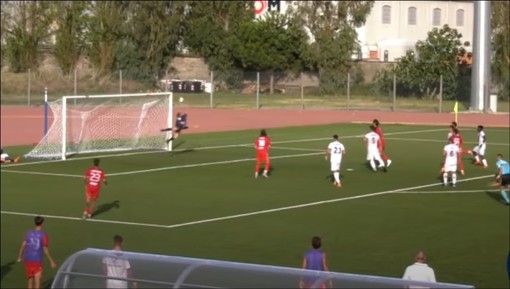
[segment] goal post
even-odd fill
[[[173,96],[171,92],[157,93],[120,94],[65,96],[58,100],[47,103],[52,112],[53,122],[43,138],[25,157],[29,158],[50,159],[60,159],[65,160],[68,156],[83,153],[92,153],[137,150],[172,150],[172,129],[161,132],[166,128],[171,128],[173,124]]]

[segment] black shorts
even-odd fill
[[[510,183],[510,174],[504,174],[506,175],[502,175],[501,180],[501,186],[508,186]]]

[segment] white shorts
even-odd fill
[[[485,154],[486,146],[485,142],[484,144],[477,146],[476,145],[473,149],[473,151],[478,155],[484,156]]]
[[[371,159],[377,160],[381,158],[380,154],[378,150],[374,151],[368,151],[367,155],[367,159],[368,161],[373,160]]]
[[[445,167],[445,172],[448,173],[452,172],[453,173],[457,171],[457,164],[447,164],[449,163],[445,164],[444,169]]]
[[[331,171],[340,171],[340,169],[341,161],[331,160],[330,165],[331,163]]]

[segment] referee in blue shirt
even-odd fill
[[[510,195],[509,191],[510,185],[510,166],[508,162],[504,160],[503,161],[503,157],[502,153],[497,155],[497,160],[496,165],[498,169],[498,171],[496,175],[496,180],[500,183],[501,187],[501,195],[505,201],[506,205],[510,205]]]

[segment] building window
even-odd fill
[[[382,23],[385,24],[391,24],[391,6],[387,5],[384,5],[382,8]]]
[[[462,9],[458,9],[456,12],[456,26],[461,27],[465,26],[464,25],[464,10]]]
[[[416,7],[409,7],[408,10],[408,25],[416,25],[417,20],[417,11]]]
[[[433,14],[432,25],[435,26],[440,26],[441,24],[441,10],[442,9],[436,8],[434,9],[433,10]]]

